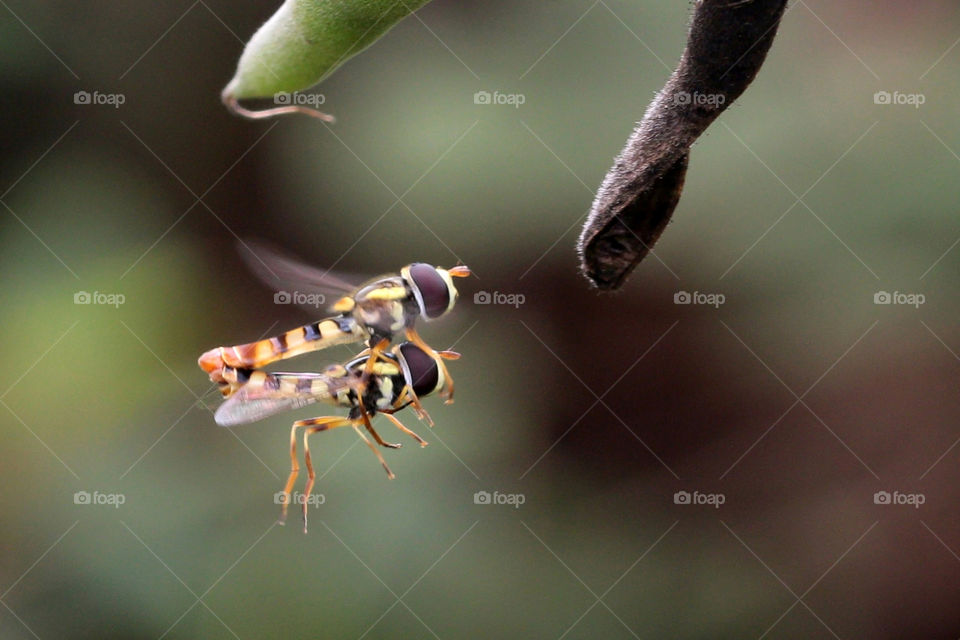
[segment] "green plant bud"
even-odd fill
[[[307,106],[291,105],[259,111],[250,111],[240,106],[237,101],[250,98],[268,98],[281,93],[291,93],[309,88],[327,77],[349,59],[366,48],[402,19],[430,0],[286,0],[277,12],[258,30],[247,44],[240,58],[236,73],[222,93],[223,102],[233,111],[246,117],[259,118],[294,112],[305,113],[330,121],[331,117]]]

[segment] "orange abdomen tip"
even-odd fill
[[[201,355],[198,361],[199,366],[210,375],[224,367],[224,362],[221,356],[220,348],[216,348],[208,351]]]

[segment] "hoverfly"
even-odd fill
[[[228,397],[215,413],[215,421],[222,426],[232,426],[256,421],[277,413],[321,402],[350,409],[347,417],[327,416],[295,421],[292,426],[290,436],[291,471],[284,489],[280,524],[285,522],[291,491],[299,473],[299,466],[296,454],[296,430],[305,426],[303,436],[304,458],[308,476],[303,495],[309,496],[314,484],[315,474],[308,445],[308,437],[314,433],[350,425],[377,456],[389,478],[395,477],[381,454],[374,445],[360,430],[361,426],[372,435],[376,443],[386,448],[399,448],[401,444],[385,442],[372,426],[371,417],[382,413],[400,430],[413,438],[423,447],[428,443],[400,422],[393,414],[409,405],[416,403],[416,398],[444,391],[449,382],[439,357],[411,342],[404,342],[381,354],[373,365],[369,376],[364,382],[364,375],[372,358],[372,351],[368,350],[345,364],[328,366],[323,373],[275,373],[225,366],[222,371],[224,382],[229,387]],[[307,529],[307,502],[304,498],[302,509],[305,533]]]
[[[297,262],[257,245],[256,255],[260,263],[249,261],[264,280],[276,282],[276,278],[297,284],[301,289],[339,293],[342,297],[331,307],[340,315],[311,323],[274,337],[251,343],[212,349],[199,358],[199,364],[214,382],[221,383],[221,390],[228,396],[229,385],[223,385],[223,367],[258,369],[273,362],[336,345],[365,341],[371,350],[368,366],[370,371],[397,334],[403,331],[407,340],[434,357],[447,384],[443,392],[448,404],[453,400],[453,382],[445,365],[439,358],[456,359],[459,355],[448,351],[435,351],[424,342],[415,329],[416,318],[421,317],[427,321],[441,317],[453,309],[458,293],[451,278],[470,276],[470,269],[463,265],[445,269],[422,263],[412,263],[402,268],[399,275],[382,276],[356,288],[330,273]]]

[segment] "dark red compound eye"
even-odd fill
[[[399,348],[407,367],[414,393],[418,396],[426,396],[436,391],[439,383],[439,368],[431,356],[412,343],[403,343]]]
[[[409,274],[413,284],[419,293],[418,300],[421,304],[424,316],[428,319],[435,319],[443,315],[448,310],[450,302],[450,292],[447,283],[434,266],[424,263],[414,263],[409,266]]]

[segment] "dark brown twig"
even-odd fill
[[[668,222],[681,194],[691,145],[722,111],[741,95],[757,74],[772,43],[786,6],[786,0],[699,0],[694,9],[686,48],[678,66],[652,102],[600,187],[578,243],[583,273],[598,289],[618,289],[636,265],[646,256]]]

